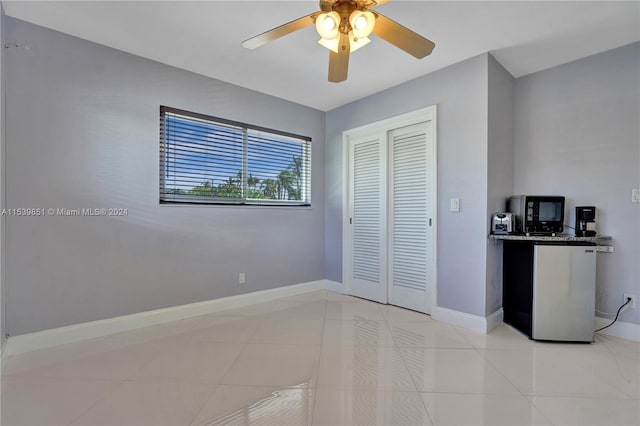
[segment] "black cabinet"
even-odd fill
[[[531,338],[532,332],[533,275],[533,250],[534,246],[533,241],[505,240],[503,248],[503,302],[504,322],[511,325]]]

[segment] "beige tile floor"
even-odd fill
[[[598,335],[592,345],[536,343],[504,324],[486,336],[432,320],[428,316],[320,290],[300,296],[24,354],[10,358],[2,377],[1,402],[2,425],[230,425],[234,424],[313,425],[534,425],[640,425],[640,343]]]

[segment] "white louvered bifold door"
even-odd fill
[[[349,147],[350,166],[349,171],[349,198],[348,251],[346,270],[346,276],[351,294],[383,303],[387,303],[386,226],[387,219],[386,210],[386,134],[359,137],[352,140]]]
[[[430,297],[435,279],[433,228],[433,204],[435,187],[434,183],[433,150],[430,128],[430,121],[389,131],[389,292],[389,303],[422,312],[430,313],[431,302]]]

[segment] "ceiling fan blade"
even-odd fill
[[[347,80],[350,49],[350,43],[348,34],[341,33],[340,40],[337,53],[330,51],[329,66],[329,72],[328,81],[336,83]]]
[[[298,30],[314,24],[318,11],[297,19],[272,29],[242,42],[243,47],[250,49],[254,49]]]
[[[373,12],[376,16],[375,26],[372,32],[379,37],[419,59],[423,58],[430,55],[436,44],[427,39],[381,14],[377,12]]]

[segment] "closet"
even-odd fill
[[[349,294],[382,303],[396,305],[429,314],[435,302],[436,280],[436,204],[437,197],[436,166],[436,106],[417,111],[344,132],[345,156],[345,194],[343,232],[343,282]]]

